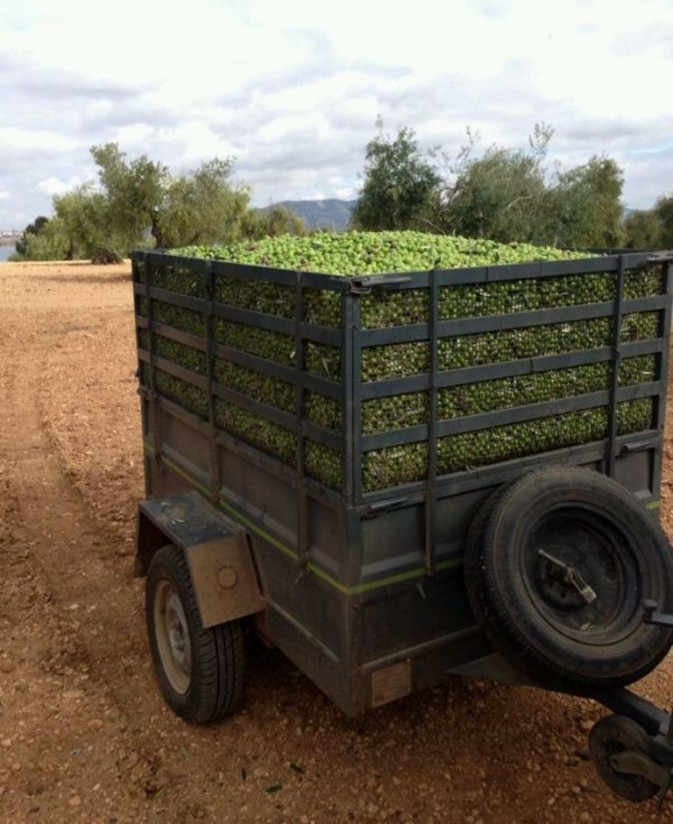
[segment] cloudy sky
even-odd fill
[[[50,214],[52,196],[95,177],[89,147],[115,140],[130,159],[144,153],[179,173],[215,156],[235,156],[236,182],[251,187],[256,206],[287,198],[354,197],[360,181],[366,143],[374,134],[378,114],[393,135],[398,126],[412,126],[422,147],[438,146],[455,155],[470,128],[480,133],[483,145],[524,146],[534,123],[544,121],[555,129],[550,158],[562,164],[578,164],[602,152],[617,160],[625,172],[624,202],[632,208],[648,208],[660,194],[673,194],[673,0],[415,0],[403,3],[392,0],[194,0],[177,3],[153,0],[0,0],[0,229],[21,228],[39,213]]]

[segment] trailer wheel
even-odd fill
[[[241,697],[244,677],[244,649],[242,629],[240,621],[233,621],[206,629],[202,625],[187,563],[183,552],[174,545],[168,545],[155,552],[149,567],[146,586],[146,618],[155,675],[164,699],[177,715],[192,723],[203,724],[222,718],[234,710]]]
[[[666,613],[673,607],[673,554],[660,528],[629,492],[615,482],[595,472],[571,467],[553,467],[523,475],[487,506],[491,512],[478,514],[475,527],[466,541],[466,585],[473,609],[494,646],[516,665],[541,680],[563,688],[604,688],[632,683],[654,668],[668,651],[673,640],[673,630],[644,623],[642,604],[647,597],[655,600]]]
[[[624,753],[628,753],[637,757],[642,756],[651,761],[655,761],[652,739],[640,725],[628,717],[613,715],[601,719],[592,728],[589,739],[589,751],[597,772],[602,779],[615,793],[633,802],[642,802],[654,796],[661,788],[645,776],[620,770],[614,759]]]

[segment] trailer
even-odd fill
[[[673,764],[671,717],[625,688],[658,665],[673,643],[673,555],[658,522],[673,282],[673,254],[625,253],[549,262],[345,277],[138,251],[132,256],[147,499],[138,508],[136,572],[147,577],[146,617],[156,678],[166,702],[185,720],[204,724],[234,711],[244,685],[245,638],[253,632],[279,649],[348,715],[386,704],[460,673],[592,697],[615,712],[593,728],[589,747],[599,773],[619,795],[638,801],[667,790]]]

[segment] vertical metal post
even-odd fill
[[[610,477],[614,477],[616,457],[616,439],[618,431],[618,409],[617,398],[619,386],[619,377],[621,358],[621,347],[623,302],[625,271],[625,256],[620,254],[616,276],[616,292],[613,325],[612,363],[608,422],[608,443],[606,461],[606,474]]]
[[[438,412],[437,408],[438,356],[438,322],[439,318],[438,297],[438,285],[435,271],[430,271],[429,304],[430,366],[428,396],[428,466],[425,511],[425,571],[428,576],[434,574],[437,525],[437,479],[438,463],[437,422]]]
[[[306,480],[305,463],[304,389],[303,382],[304,364],[305,360],[304,341],[301,331],[303,319],[303,289],[301,272],[297,271],[295,275],[294,319],[295,353],[295,416],[294,429],[297,440],[297,519],[298,563],[303,569],[308,566],[309,558],[308,494]]]
[[[209,423],[209,465],[210,493],[211,501],[214,505],[218,505],[221,486],[221,471],[220,448],[217,442],[216,403],[213,389],[215,370],[215,317],[213,309],[214,303],[214,280],[212,262],[206,261],[202,274],[202,286],[204,302],[204,321],[206,349],[208,409]]]
[[[673,300],[673,262],[666,262],[661,264],[662,270],[663,290],[666,297],[666,306],[663,313],[662,328],[658,331],[663,341],[663,347],[657,358],[657,368],[656,379],[659,383],[659,393],[657,399],[655,425],[659,433],[659,438],[663,439],[667,402],[667,393],[670,337],[673,318],[672,306]],[[661,492],[661,465],[663,461],[663,444],[660,439],[658,448],[654,451],[652,492],[655,500],[659,499]]]
[[[362,329],[361,297],[362,292],[351,291],[350,296],[351,309],[350,320],[352,324],[351,339],[352,384],[349,389],[351,397],[352,413],[353,499],[353,503],[356,507],[362,503],[363,491],[363,461],[362,438],[362,360],[363,350],[361,333]]]
[[[352,586],[361,581],[363,562],[362,516],[359,509],[363,493],[362,418],[362,380],[361,295],[349,284],[348,289],[342,293],[341,396],[343,432],[342,445],[342,470],[344,474],[342,492],[345,504],[343,511],[346,540],[340,560],[340,580],[348,586]],[[361,659],[361,647],[363,643],[363,634],[360,628],[362,613],[360,606],[361,596],[349,596],[346,611],[346,631],[347,659],[349,670],[354,671]]]
[[[662,265],[662,277],[664,284],[664,293],[666,297],[666,307],[663,313],[663,328],[659,331],[663,341],[663,349],[661,353],[659,364],[660,369],[657,378],[665,388],[668,374],[669,352],[669,345],[671,333],[671,324],[673,320],[672,304],[673,300],[673,261]],[[662,433],[664,428],[667,396],[665,391],[660,391],[656,425]]]
[[[148,371],[150,385],[152,380],[151,374],[152,372],[151,365],[142,361],[138,354],[138,364],[139,394],[141,398],[141,412],[143,447],[144,481],[145,495],[148,499],[153,494],[152,475],[152,459],[147,453],[144,446],[153,431],[152,418],[154,405],[151,399],[151,386],[145,385],[142,379],[142,371],[145,366]],[[138,349],[142,348],[147,350],[149,356],[150,325],[149,316],[149,302],[147,280],[147,252],[135,252],[132,258],[133,280],[134,284],[142,284],[144,288],[144,298],[146,307],[145,322],[145,344],[141,347],[137,319],[140,314],[139,305],[141,296],[134,290],[134,312],[136,345]]]
[[[148,349],[149,355],[150,389],[149,400],[151,409],[152,443],[152,458],[156,465],[157,474],[162,471],[161,456],[161,448],[162,438],[161,433],[163,416],[159,412],[158,401],[159,395],[157,390],[156,377],[156,365],[157,355],[155,341],[155,330],[152,293],[152,274],[154,267],[154,263],[150,258],[149,253],[145,253],[144,260],[145,264],[144,269],[146,292],[148,328]]]

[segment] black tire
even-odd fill
[[[241,697],[244,679],[245,658],[242,627],[238,620],[206,629],[202,625],[187,563],[183,552],[174,545],[168,545],[157,551],[151,560],[146,583],[146,619],[155,675],[163,697],[177,715],[192,723],[203,724],[219,719],[233,712]]]
[[[494,509],[508,487],[504,484],[489,494],[480,506],[471,522],[464,544],[464,572],[467,592],[472,609],[479,623],[484,627],[489,626],[497,617],[489,603],[484,585],[485,581],[482,550],[486,529]]]
[[[602,719],[595,724],[591,731],[589,739],[589,751],[596,770],[605,783],[618,795],[633,802],[642,802],[654,796],[661,789],[646,777],[618,771],[612,761],[613,757],[625,752],[630,752],[644,755],[654,761],[655,757],[653,742],[648,733],[633,720],[624,716],[612,715]]]
[[[642,602],[649,597],[665,612],[673,609],[673,555],[664,534],[640,503],[619,484],[593,471],[568,467],[552,467],[522,476],[486,505],[491,511],[479,513],[466,543],[466,585],[471,604],[493,645],[514,664],[538,680],[560,688],[584,689],[607,688],[631,683],[651,671],[667,653],[673,641],[673,630],[643,623]],[[572,569],[573,581],[566,579]],[[589,603],[592,591],[597,597]]]

